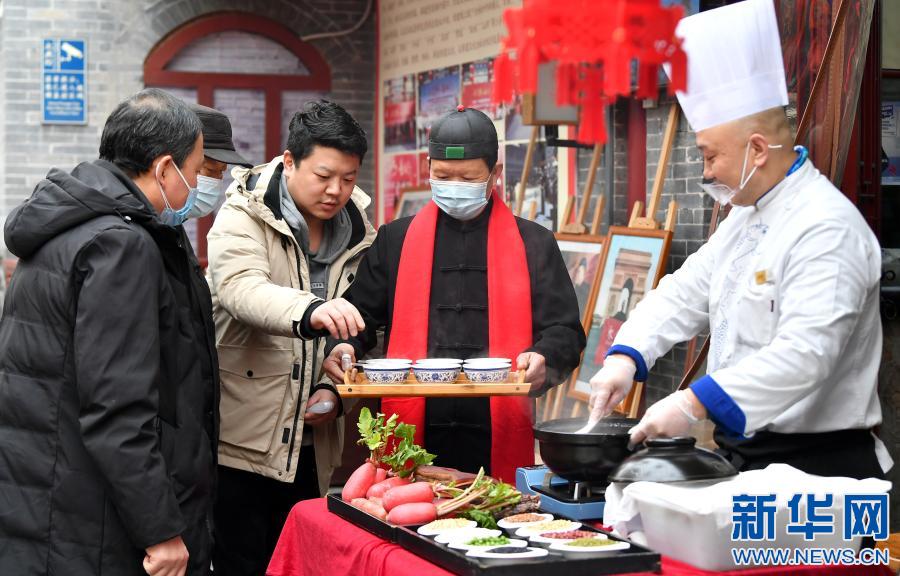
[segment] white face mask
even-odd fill
[[[197,196],[190,212],[188,213],[187,218],[200,218],[210,214],[224,203],[224,180],[197,174]]]
[[[460,220],[469,220],[477,216],[488,203],[487,192],[487,186],[490,181],[490,176],[487,181],[475,183],[437,180],[431,179],[430,181],[433,199],[440,209],[453,218]]]
[[[741,173],[741,177],[738,190],[734,190],[728,185],[715,181],[701,182],[700,187],[710,196],[722,206],[730,204],[737,192],[743,190],[754,174],[759,166],[754,166],[750,172],[745,176],[751,142],[748,141],[745,151],[745,155]],[[782,145],[768,145],[768,149],[775,149],[782,148]]]

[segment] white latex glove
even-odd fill
[[[631,444],[636,446],[648,438],[685,436],[689,435],[692,425],[696,423],[706,415],[696,414],[692,401],[693,394],[684,389],[665,397],[648,408],[644,416],[638,424],[629,431]]]
[[[624,399],[632,387],[636,370],[635,362],[629,356],[618,354],[614,354],[605,358],[602,368],[590,379],[591,391],[589,403],[590,414],[589,421],[596,422],[612,413],[613,409]]]

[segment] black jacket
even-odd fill
[[[428,357],[468,358],[489,356],[487,265],[488,224],[493,204],[492,200],[481,215],[465,223],[439,213],[436,230],[428,327]],[[531,221],[515,218],[524,245],[531,284],[533,343],[528,350],[541,354],[546,360],[547,377],[539,393],[563,382],[578,364],[585,342],[576,296],[553,233]],[[343,296],[358,308],[367,327],[355,338],[349,339],[359,358],[376,346],[378,330],[384,326],[384,350],[388,348],[394,307],[394,296],[402,249],[412,218],[403,218],[381,227],[374,242],[358,268],[356,280]],[[441,465],[474,472],[490,463],[491,425],[489,402],[486,398],[430,398],[426,400],[425,449],[437,454]],[[338,343],[329,338],[326,354]],[[514,282],[528,281],[523,279],[508,279]]]
[[[106,161],[79,164],[70,175],[54,168],[29,198],[9,215],[5,229],[6,245],[21,259],[9,287],[0,329],[0,574],[143,575],[144,548],[181,534],[190,552],[189,575],[208,572],[211,542],[209,521],[214,484],[217,424],[218,371],[209,291],[183,230],[162,225],[146,198],[125,174]]]

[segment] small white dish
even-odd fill
[[[543,528],[539,527],[544,522],[524,526],[516,530],[515,535],[521,537],[528,538],[534,535],[550,532],[561,532],[575,530],[579,529],[581,526],[581,522],[569,521],[569,524],[556,528]]]
[[[529,542],[533,545],[544,547],[548,547],[556,543],[570,542],[578,538],[559,539],[561,538],[551,538],[543,536],[541,534],[534,534],[529,536]],[[594,538],[603,539],[609,539],[608,536],[602,533],[596,532]],[[588,537],[587,535],[582,537]]]
[[[549,554],[547,549],[542,548],[524,547],[521,553],[500,553],[492,552],[493,549],[483,550],[468,550],[465,556],[486,559],[515,559],[536,558],[546,556]]]
[[[508,531],[508,532],[513,533],[520,528],[531,524],[535,524],[552,520],[554,519],[554,515],[547,513],[534,513],[542,519],[529,522],[511,522],[504,518],[498,521],[497,522],[498,527]]]
[[[527,541],[519,539],[510,539],[508,543],[499,545],[495,544],[483,546],[475,546],[467,544],[468,540],[452,541],[448,543],[448,547],[454,549],[470,551],[471,550],[488,550],[492,548],[507,547],[519,547],[523,548],[527,547]]]
[[[585,558],[601,556],[629,549],[631,545],[627,542],[613,541],[614,543],[596,547],[591,547],[571,546],[569,542],[564,542],[553,544],[549,547],[550,551],[558,552],[569,558]]]
[[[502,530],[475,527],[463,528],[446,530],[440,533],[435,536],[435,541],[442,544],[463,540],[468,541],[473,538],[494,537],[502,534]]]
[[[455,531],[460,531],[474,529],[477,523],[471,520],[464,520],[459,526],[455,526],[443,528],[440,527],[440,524],[434,525],[443,521],[441,520],[437,520],[421,526],[417,529],[417,533],[421,535],[428,536],[438,535]]]

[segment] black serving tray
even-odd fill
[[[455,574],[462,576],[592,576],[638,572],[661,572],[660,554],[630,542],[631,548],[612,554],[588,558],[568,558],[551,551],[549,555],[530,559],[486,559],[466,556],[464,550],[452,549],[406,527],[397,527],[397,544],[411,552]],[[625,541],[610,534],[584,524],[580,529],[606,533],[611,539]]]
[[[416,532],[415,527],[393,526],[345,502],[337,495],[329,494],[326,499],[329,511],[383,539],[396,544],[428,561],[460,576],[592,576],[638,572],[661,572],[661,558],[659,554],[629,541],[631,548],[612,554],[589,558],[568,558],[553,552],[541,558],[501,560],[467,557],[464,551],[452,549]],[[606,532],[585,524],[580,529],[601,532],[616,540],[624,540]],[[558,519],[565,517],[555,514]]]
[[[397,535],[398,527],[392,525],[355,507],[348,503],[343,501],[338,495],[328,494],[326,498],[327,505],[327,509],[331,512],[383,539],[393,543],[397,543]]]

